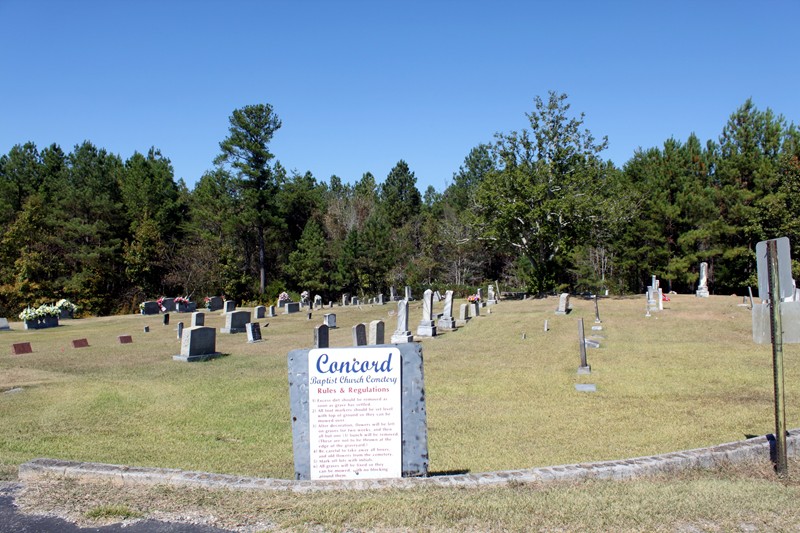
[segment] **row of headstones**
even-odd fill
[[[161,307],[163,307],[165,312],[195,312],[197,308],[196,302],[189,302],[186,307],[181,307],[177,305],[174,298],[164,298],[161,303]],[[153,315],[161,313],[161,309],[157,301],[145,301],[141,310],[141,314],[148,315]]]

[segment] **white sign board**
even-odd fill
[[[400,351],[395,347],[351,347],[314,349],[308,352],[308,391],[310,458],[310,479],[362,479],[402,477],[402,392]]]
[[[778,258],[778,276],[780,285],[781,299],[792,297],[794,294],[794,287],[792,277],[792,270],[789,239],[786,237],[775,238]],[[762,241],[757,243],[756,247],[757,269],[759,293],[759,298],[763,301],[768,300],[769,288],[767,253],[767,241]]]

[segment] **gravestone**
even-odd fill
[[[221,355],[216,350],[216,329],[209,327],[199,326],[185,329],[181,344],[181,354],[173,356],[174,360],[186,362],[191,362],[204,361]]]
[[[149,333],[150,329],[147,325],[143,327],[143,332],[145,333]]]
[[[315,295],[314,298],[314,308],[316,309],[320,309],[323,307],[323,303],[322,296],[320,295]]]
[[[248,311],[241,310],[239,311],[233,311],[225,314],[226,322],[225,327],[220,329],[220,332],[224,334],[231,334],[245,332],[247,323],[251,322],[251,313]]]
[[[276,306],[274,305],[270,305],[268,309],[268,313],[267,316],[269,317],[273,317],[277,316],[276,313]]]
[[[224,303],[224,313],[229,313],[235,311],[236,307],[236,305],[235,301],[231,300],[226,300]]]
[[[370,322],[369,332],[369,336],[368,345],[381,345],[385,343],[384,338],[385,326],[383,320],[374,320]]]
[[[456,322],[456,326],[460,327],[466,325],[470,318],[469,313],[469,304],[465,303],[461,303],[459,310],[459,318]]]
[[[170,321],[170,317],[169,313],[165,313],[163,316],[162,323],[164,326],[169,325]]]
[[[322,324],[315,327],[314,332],[314,348],[329,348],[329,330],[328,325]]]
[[[76,339],[71,341],[72,343],[72,347],[75,348],[82,348],[87,347],[89,346],[88,339],[84,338],[80,338],[82,339]]]
[[[392,302],[397,301],[397,297],[396,290],[394,286],[390,286],[390,301]]]
[[[570,296],[569,293],[562,293],[559,298],[559,303],[556,311],[555,312],[556,315],[564,315],[568,314],[571,309],[569,303]]]
[[[579,374],[591,374],[591,368],[587,361],[586,352],[586,341],[584,331],[584,325],[583,320],[581,317],[578,321],[578,333],[580,357],[580,365],[577,372]]]
[[[381,292],[377,297],[377,305],[383,305],[385,304],[384,300],[384,296]]]
[[[158,303],[155,301],[145,301],[141,310],[141,314],[146,315],[155,315],[159,313],[160,309]]]
[[[176,310],[176,305],[174,299],[175,298],[163,298],[161,302],[161,306],[163,307],[163,311],[168,313],[169,312],[175,312]]]
[[[6,330],[10,330],[9,322],[8,322],[7,318],[0,318],[0,331]]]
[[[433,293],[434,302],[440,302],[442,299],[441,293],[437,290]]]
[[[474,318],[480,316],[480,303],[476,301],[474,302],[470,302],[468,303],[469,313],[470,318]]]
[[[257,319],[261,319],[265,318],[266,314],[266,307],[262,305],[261,305],[254,307],[254,312],[256,320]]]
[[[342,296],[342,301],[341,305],[344,306],[350,305],[349,304],[350,294],[348,293],[344,293]]]
[[[311,350],[292,350],[288,355],[288,370],[295,473],[296,480],[333,480],[414,477],[428,475],[428,447],[422,348],[416,342],[397,345],[387,345]],[[353,365],[358,365],[358,373],[349,373]],[[352,382],[363,377],[364,383]]]
[[[32,348],[30,342],[23,342],[21,343],[16,343],[12,344],[12,355],[20,355],[25,354],[32,353]]]
[[[497,299],[496,297],[495,288],[493,284],[489,284],[488,287],[488,296],[487,305],[493,305],[497,304]]]
[[[657,307],[659,311],[663,310],[663,300],[664,302],[663,296],[663,292],[662,288],[659,287],[657,291]]]
[[[178,322],[176,327],[177,333],[177,339],[180,340],[182,339],[182,336],[184,328],[184,323],[182,322]]]
[[[451,330],[455,329],[456,325],[455,321],[452,315],[453,290],[449,290],[445,293],[443,314],[437,323],[438,328],[444,330]]]
[[[353,296],[350,301],[350,305],[355,306],[356,306],[360,305],[359,298],[355,296]]]
[[[191,323],[190,321],[191,327],[205,326],[204,325],[205,313],[201,312],[194,312],[191,317]]]
[[[123,344],[133,343],[133,340],[131,335],[121,335],[119,336],[118,337],[118,343]]]
[[[707,262],[700,262],[700,268],[698,288],[696,291],[696,297],[700,297],[709,298],[709,292],[707,284]]]
[[[353,343],[354,346],[364,346],[367,344],[366,331],[366,327],[364,323],[360,323],[352,327]]]
[[[485,302],[484,299],[482,288],[478,288],[476,293],[478,300],[480,306],[483,306]]]
[[[408,302],[405,300],[398,301],[397,320],[397,327],[391,338],[391,343],[395,344],[413,342],[413,336],[411,332],[408,328]]]
[[[330,313],[326,314],[324,314],[323,319],[323,323],[329,328],[334,329],[337,327],[336,322],[336,314]]]
[[[209,312],[220,310],[224,308],[224,302],[222,298],[218,296],[214,296],[209,298],[207,307]]]
[[[405,286],[405,300],[410,301],[412,300],[412,294],[410,286]]]
[[[262,339],[261,331],[260,326],[256,321],[252,323],[247,323],[245,327],[247,333],[248,343],[253,343],[261,341]]]
[[[423,293],[422,308],[422,319],[417,330],[417,335],[425,337],[435,337],[437,332],[435,323],[433,319],[433,299],[434,301],[433,291],[428,289]]]
[[[296,313],[300,311],[300,302],[286,302],[284,306],[284,314],[289,314]]]

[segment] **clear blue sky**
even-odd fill
[[[800,124],[800,46],[797,39],[800,2],[647,2],[297,1],[68,1],[0,0],[0,154],[30,139],[41,149],[55,142],[68,152],[85,139],[125,158],[154,146],[172,161],[176,176],[191,186],[213,163],[233,110],[248,104],[270,103],[283,122],[270,148],[287,170],[310,171],[322,182],[334,174],[351,183],[370,170],[381,183],[400,158],[408,162],[422,192],[429,184],[442,192],[472,147],[492,140],[495,133],[524,129],[536,95],[546,97],[549,90],[567,93],[573,111],[586,113],[586,125],[596,137],[609,136],[609,148],[603,155],[621,167],[639,147],[659,146],[671,136],[684,141],[692,131],[702,139],[717,139],[729,115],[751,96],[759,109],[769,108]]]

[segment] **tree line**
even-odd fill
[[[414,171],[400,159],[381,183],[368,171],[351,184],[334,175],[322,182],[308,172],[287,171],[269,148],[282,123],[269,103],[235,109],[213,165],[190,190],[182,180],[175,180],[171,162],[155,147],[124,159],[86,141],[66,154],[56,143],[40,150],[31,142],[14,146],[0,158],[0,316],[13,316],[26,306],[69,297],[84,313],[103,314],[134,311],[140,302],[161,295],[187,295],[195,299],[220,293],[242,302],[272,302],[281,291],[306,291],[334,300],[343,292],[362,295],[387,294],[389,286],[448,287],[465,295],[490,279],[500,282],[501,288],[537,294],[559,291],[596,291],[607,289],[616,294],[642,292],[653,273],[672,291],[693,291],[701,261],[708,262],[710,291],[729,294],[756,284],[754,248],[758,241],[779,236],[800,239],[797,203],[800,190],[800,136],[794,124],[748,100],[730,116],[716,141],[666,139],[663,146],[637,150],[621,168],[601,157],[608,139],[596,139],[583,124],[583,114],[572,114],[566,95],[552,92],[546,98],[536,97],[524,130],[496,133],[492,140],[472,148],[442,193],[431,187],[420,193]]]

